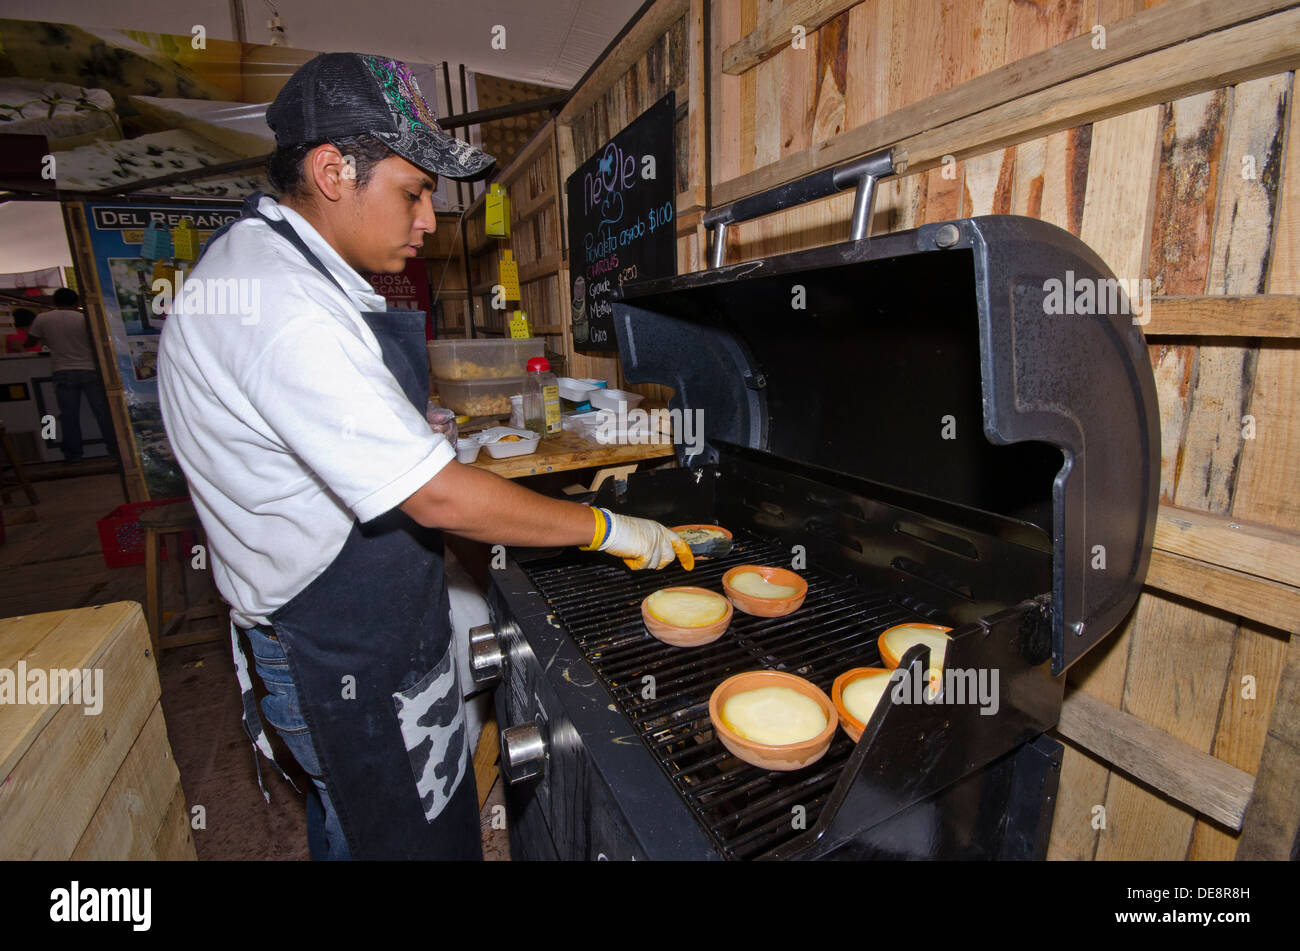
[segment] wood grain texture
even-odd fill
[[[1161,505],[1158,512],[1153,547],[1300,588],[1300,532],[1201,511]]]
[[[811,34],[825,23],[858,4],[862,0],[794,0],[780,7],[775,14],[762,20],[757,28],[726,48],[721,59],[721,71],[733,75],[741,75],[784,49],[789,48],[795,35],[794,28],[801,27],[806,34]]]
[[[136,860],[150,858],[153,843],[162,825],[174,791],[180,782],[179,772],[171,752],[161,706],[159,701],[153,708],[70,857],[79,860]]]
[[[889,110],[891,39],[893,32],[893,3],[889,0],[866,0],[850,9],[848,16],[847,74],[851,79],[845,91],[845,122],[847,128],[853,128],[886,114]]]
[[[1099,756],[1109,764],[1158,789],[1200,813],[1233,828],[1239,828],[1251,793],[1253,776],[1197,749],[1140,719],[1078,690],[1066,694],[1057,728],[1059,733]]]
[[[0,856],[12,859],[64,859],[70,856],[160,695],[155,662],[148,652],[148,632],[137,604],[120,604],[67,612],[53,632],[24,656],[29,668],[98,668],[104,670],[101,714],[88,717],[80,706],[42,705],[42,724],[20,759],[10,765],[6,756],[5,779],[0,786]],[[17,745],[6,731],[3,738],[8,749]]]
[[[1219,159],[1222,149],[1227,91],[1216,90],[1172,102],[1164,118],[1149,271],[1152,295],[1204,295],[1217,192]],[[1174,501],[1188,419],[1189,399],[1194,383],[1196,352],[1192,345],[1164,341],[1151,350],[1161,416],[1162,435],[1161,500]]]
[[[197,854],[183,787],[178,783],[174,790],[166,813],[151,848],[151,858],[158,861],[197,861]]]
[[[630,70],[652,44],[659,43],[666,32],[689,11],[689,0],[657,0],[639,18],[619,43],[602,58],[574,91],[571,97],[559,114],[559,121],[569,124],[586,111],[621,77]]]
[[[473,466],[508,478],[512,478],[637,461],[646,459],[671,457],[675,449],[670,442],[656,444],[604,446],[584,439],[572,433],[565,432],[558,436],[542,442],[533,454],[493,460],[484,450]]]
[[[1297,60],[1295,11],[1223,29],[1252,15],[1245,5],[1166,3],[1109,29],[1106,51],[1093,50],[1089,34],[1040,53],[1051,61],[1040,64],[1030,56],[944,92],[945,27],[938,3],[895,0],[894,22],[907,22],[906,32],[895,29],[891,61],[890,113],[849,131],[822,146],[791,154],[779,163],[718,184],[714,203],[723,204],[892,144],[903,145],[916,172],[938,163],[945,154],[964,156],[1029,140],[1049,133],[1239,81],[1277,72]],[[1175,6],[1197,15],[1173,16]],[[1207,23],[1219,31],[1205,36]]]
[[[1141,327],[1146,336],[1198,336],[1300,338],[1300,296],[1277,294],[1260,294],[1245,296],[1206,295],[1156,297],[1152,299],[1148,322]]]
[[[1245,156],[1263,168],[1276,168],[1280,157],[1290,73],[1241,84],[1232,91],[1231,114],[1223,150],[1226,174],[1219,175],[1219,195],[1215,205],[1217,219],[1209,256],[1208,292],[1212,294],[1250,294],[1262,292],[1269,261],[1277,187],[1276,175],[1244,174],[1253,170],[1240,159]],[[1174,500],[1178,505],[1222,513],[1230,511],[1239,459],[1246,440],[1243,431],[1253,388],[1257,348],[1248,342],[1204,342],[1196,352],[1194,384],[1190,392]]]
[[[1238,631],[1218,721],[1213,753],[1215,757],[1253,775],[1258,772],[1272,712],[1286,659],[1288,639],[1275,630],[1244,622]],[[1197,820],[1188,857],[1195,860],[1230,860],[1235,856],[1239,835],[1212,822]]]
[[[1256,439],[1247,440],[1242,453],[1232,511],[1234,515],[1300,531],[1300,494],[1295,490],[1300,483],[1300,413],[1295,412],[1300,399],[1300,341],[1270,342],[1260,350],[1250,408],[1256,423]],[[1295,108],[1293,95],[1287,109],[1285,151],[1278,161],[1281,178],[1277,215],[1266,289],[1270,294],[1300,294],[1300,111]]]
[[[1154,548],[1146,581],[1149,586],[1221,609],[1285,631],[1300,633],[1300,588],[1295,587]]]
[[[1146,591],[1139,600],[1124,689],[1122,710],[1202,752],[1209,752],[1231,655],[1236,626],[1233,618],[1207,613],[1193,604],[1177,601]],[[1106,796],[1107,829],[1099,836],[1096,858],[1183,859],[1188,851],[1195,820],[1193,812],[1150,791],[1126,777],[1112,773]]]
[[[1236,855],[1237,860],[1295,860],[1300,854],[1300,796],[1296,795],[1296,777],[1300,775],[1300,638],[1291,637],[1256,778],[1255,792],[1247,811]]]

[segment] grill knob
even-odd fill
[[[474,682],[481,686],[493,683],[500,678],[503,656],[500,640],[490,623],[470,628],[469,643],[471,670]]]
[[[500,768],[507,782],[512,784],[524,780],[540,776],[544,771],[547,754],[546,740],[540,726],[535,723],[509,727],[500,734]]]

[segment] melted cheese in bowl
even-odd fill
[[[670,624],[685,627],[701,627],[719,621],[727,611],[727,601],[719,595],[677,590],[663,590],[652,593],[647,600],[647,608],[655,617]]]
[[[745,571],[737,574],[728,581],[731,587],[744,594],[759,598],[776,599],[782,599],[791,597],[796,594],[799,589],[793,586],[773,584],[757,572],[751,571]]]
[[[885,671],[880,673],[867,675],[857,678],[844,687],[841,697],[845,709],[856,719],[864,725],[868,722],[890,685],[891,672]]]
[[[722,717],[728,727],[746,739],[766,745],[785,745],[802,742],[813,738],[825,730],[828,720],[820,705],[814,700],[789,687],[770,686],[737,693],[723,704]]]

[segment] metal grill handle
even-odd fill
[[[896,170],[892,149],[885,149],[837,167],[826,169],[710,211],[703,217],[703,224],[713,232],[713,244],[710,255],[710,267],[721,267],[725,256],[725,235],[729,225],[789,208],[793,206],[826,197],[850,187],[857,188],[851,221],[851,236],[854,241],[865,241],[874,197],[875,184],[881,178],[893,175]]]

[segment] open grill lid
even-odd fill
[[[1052,617],[1054,674],[1068,667],[1119,624],[1134,603],[1147,571],[1157,509],[1160,434],[1154,382],[1146,349],[1121,290],[1109,316],[1049,313],[1049,280],[1061,281],[1065,297],[1087,282],[1104,296],[1116,286],[1108,268],[1087,246],[1065,231],[1035,219],[990,215],[629,285],[614,302],[614,321],[626,380],[674,387],[671,409],[703,412],[705,451],[679,460],[690,466],[717,460],[717,448],[727,442],[896,487],[916,495],[971,507],[1040,528],[1053,554]]]

